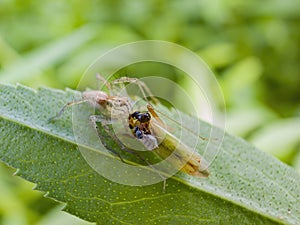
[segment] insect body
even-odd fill
[[[129,127],[136,138],[141,139],[145,136],[143,135],[147,135],[151,134],[151,132],[149,126],[151,118],[150,114],[148,112],[142,113],[138,111],[135,112],[129,115],[128,121],[129,123]]]
[[[148,134],[155,137],[159,144],[154,150],[154,152],[164,159],[168,158],[166,159],[172,164],[177,167],[182,171],[193,176],[202,177],[208,177],[209,173],[206,163],[202,158],[197,152],[193,150],[173,135],[166,129],[166,126],[154,110],[154,109],[149,103],[146,108],[150,111],[145,113],[135,112],[129,116],[129,126],[132,130],[136,137],[136,138],[141,139],[147,138],[147,135],[143,134]],[[150,114],[155,118],[152,121]],[[135,118],[134,121],[131,117]]]
[[[151,134],[150,127],[151,116],[149,112],[141,112],[137,111],[129,115],[128,120],[129,127],[132,133],[146,148],[146,149],[151,151],[156,148],[158,147],[157,139]]]

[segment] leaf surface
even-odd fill
[[[18,175],[37,184],[36,189],[46,192],[48,197],[66,203],[65,211],[98,224],[275,224],[279,223],[292,224],[299,224],[300,218],[300,177],[294,170],[273,157],[262,152],[239,138],[226,134],[217,156],[210,166],[211,175],[206,179],[201,179],[179,173],[167,180],[167,187],[164,193],[161,183],[138,187],[124,185],[112,182],[95,172],[84,159],[77,147],[72,128],[71,117],[71,110],[67,110],[61,118],[53,123],[48,123],[48,118],[54,115],[66,102],[72,101],[75,92],[70,90],[65,92],[46,88],[42,88],[37,91],[20,85],[14,86],[1,84],[0,89],[0,100],[1,160],[13,167],[18,169]],[[209,130],[209,125],[200,121],[203,130]],[[113,168],[107,168],[113,172]]]

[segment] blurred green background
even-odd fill
[[[87,1],[71,0],[58,1],[18,0],[0,0],[0,82],[9,83],[20,83],[33,87],[45,86],[63,89],[67,87],[75,89],[84,71],[96,57],[113,47],[133,41],[151,39],[165,40],[177,43],[197,53],[209,66],[214,72],[222,88],[226,103],[227,119],[226,124],[229,132],[244,138],[266,152],[274,155],[300,172],[300,20],[300,1],[292,0],[245,1],[241,0],[188,1],[174,0],[170,1],[154,0],[130,0],[126,1],[104,0],[100,1],[94,0]],[[10,175],[15,171],[1,164],[0,169],[0,224],[9,225],[34,224],[38,225],[55,224],[87,224],[78,219],[60,211],[61,205],[43,197],[41,193],[31,190],[34,185]],[[168,75],[169,69],[165,74],[184,86],[185,82],[179,74]],[[154,67],[148,67],[147,74],[157,73]]]

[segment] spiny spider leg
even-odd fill
[[[103,128],[112,138],[111,129],[108,125],[112,123],[112,121],[108,119],[103,116],[99,115],[91,115],[89,118],[90,123],[91,125],[97,133],[97,136],[100,138],[101,142],[105,147],[107,149],[120,158],[120,159],[124,164],[125,162],[119,153],[114,150],[115,149],[109,148],[110,147],[106,144],[105,137],[99,131],[99,130],[98,126],[96,122],[101,122]],[[117,140],[114,141],[118,141],[118,139],[117,138],[113,138]],[[119,143],[118,144],[119,146]]]
[[[122,97],[127,98],[128,100],[130,99],[126,91],[122,91],[123,88],[124,90],[124,85],[125,82],[116,83],[112,82],[110,82],[105,78],[98,73],[97,75],[96,73],[96,79],[104,83],[104,84],[107,88],[111,97],[112,96],[118,97],[122,92]],[[117,89],[116,84],[120,84],[119,85],[123,84],[123,87],[118,87]]]
[[[63,106],[61,110],[54,116],[48,119],[48,122],[52,122],[52,121],[57,119],[63,114],[66,109],[74,105],[82,104],[83,103],[89,101],[85,99],[77,101],[69,102]]]
[[[104,83],[105,86],[110,90],[112,90],[112,88],[109,82],[103,77],[98,73],[97,75],[96,73],[96,79]]]
[[[153,102],[154,100],[154,103],[158,103],[160,101],[155,97],[154,96],[150,90],[144,82],[136,78],[124,77],[120,77],[122,78],[117,79],[112,82],[112,84],[118,84],[131,83],[135,83],[139,88],[142,94],[145,99],[146,100],[147,100],[147,96],[146,93],[148,94],[148,98],[149,96]]]

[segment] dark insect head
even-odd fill
[[[150,114],[147,112],[145,113],[138,113],[140,114],[136,115],[136,119],[142,123],[149,122],[151,118]]]

